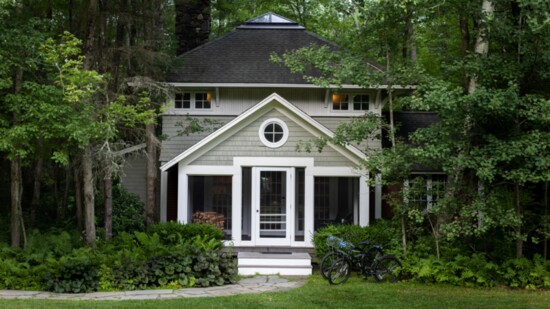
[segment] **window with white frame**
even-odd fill
[[[260,126],[259,137],[262,143],[268,147],[273,148],[277,148],[285,144],[287,140],[289,135],[289,131],[286,123],[279,119],[275,118],[271,118],[263,122]]]
[[[445,195],[447,177],[443,174],[425,174],[423,175],[412,175],[405,183],[405,187],[407,191],[405,198],[406,203],[410,206],[413,206],[419,209],[428,209],[441,198]]]
[[[355,94],[349,93],[332,93],[332,111],[369,111],[370,96],[367,94],[363,94],[359,93]]]
[[[198,110],[206,110],[212,108],[212,93],[208,91],[192,91],[188,92],[179,92],[175,94],[174,105],[175,109]]]

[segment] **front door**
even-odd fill
[[[253,168],[255,189],[254,200],[255,241],[256,245],[290,245],[292,230],[293,214],[292,209],[293,193],[293,168],[259,168]]]

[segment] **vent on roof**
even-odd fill
[[[244,24],[238,27],[238,29],[301,29],[306,29],[294,21],[273,13],[267,13],[260,16],[249,20]]]

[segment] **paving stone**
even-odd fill
[[[279,276],[255,276],[257,277],[246,278],[241,280],[235,284],[230,285],[201,288],[189,288],[174,290],[147,290],[116,292],[100,292],[73,294],[67,293],[55,293],[39,291],[28,291],[0,290],[0,298],[7,299],[40,299],[63,300],[109,300],[113,301],[122,300],[168,299],[182,298],[208,297],[212,297],[242,294],[255,294],[265,292],[278,291],[285,290],[302,286],[306,281],[304,276],[298,281],[290,281]]]

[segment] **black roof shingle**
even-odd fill
[[[338,49],[336,45],[314,34],[307,31],[296,23],[274,14],[269,13],[251,20],[231,33],[211,41],[179,56],[176,60],[179,64],[167,74],[167,81],[174,83],[229,83],[282,84],[310,84],[299,74],[293,74],[287,67],[270,62],[270,57],[272,53],[280,54],[307,46],[314,45],[320,46],[327,45],[331,48]],[[272,24],[266,22],[268,14],[274,15]]]

